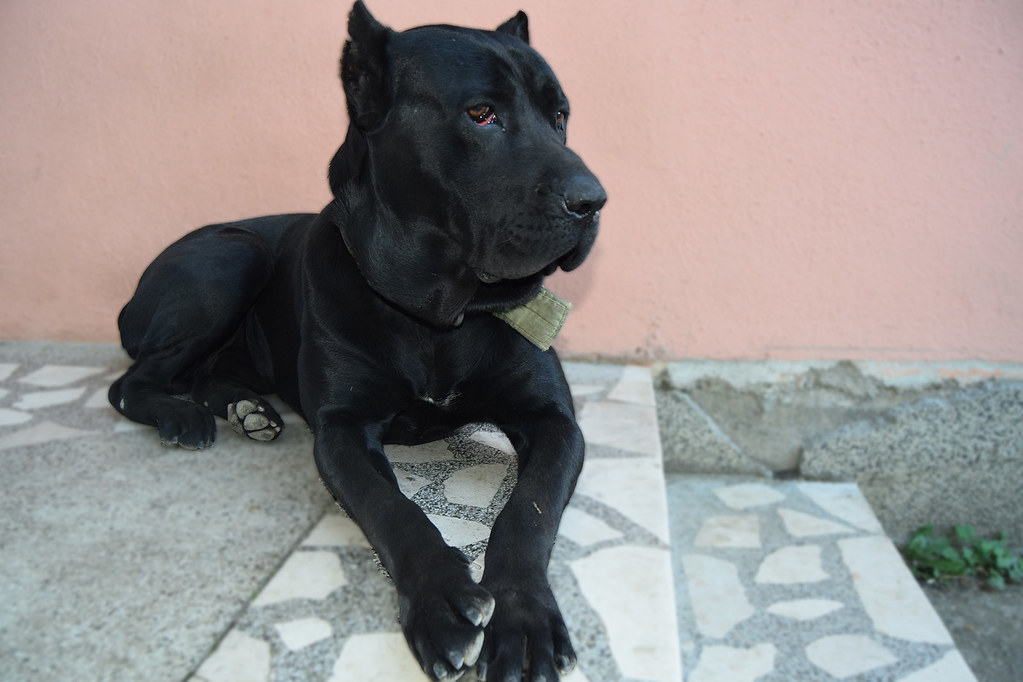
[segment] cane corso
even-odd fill
[[[216,415],[254,440],[274,440],[284,422],[262,395],[276,393],[307,421],[315,436],[314,456],[322,481],[368,537],[397,588],[401,624],[410,647],[429,677],[450,680],[471,668],[487,680],[551,680],[574,666],[576,655],[545,574],[558,526],[583,463],[584,444],[559,359],[508,324],[501,314],[534,301],[547,274],[580,266],[594,242],[605,191],[577,155],[566,147],[567,101],[551,69],[529,45],[526,15],[521,12],[492,32],[440,25],[395,32],[377,22],[359,1],[351,10],[340,70],[350,121],[346,139],[329,166],[333,201],[320,213],[263,217],[203,227],[172,244],[148,267],[118,320],[123,345],[135,363],[110,387],[110,401],[126,418],[157,427],[162,442],[192,449],[213,445]],[[518,483],[492,529],[481,584],[471,580],[466,557],[447,545],[420,508],[402,494],[383,450],[384,443],[416,444],[441,438],[467,423],[494,423],[508,436],[517,454]]]

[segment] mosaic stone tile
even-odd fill
[[[111,408],[108,398],[108,394],[109,388],[105,386],[95,391],[94,391],[88,400],[83,405],[84,408],[91,409],[104,409]]]
[[[453,473],[444,483],[444,492],[447,499],[456,504],[478,507],[489,507],[508,472],[508,466],[503,464],[485,464],[466,468]]]
[[[348,546],[355,547],[370,547],[369,543],[361,529],[348,516],[335,512],[327,514],[314,528],[302,543],[303,547],[325,546],[342,547]]]
[[[780,507],[777,511],[783,522],[786,530],[791,535],[798,538],[840,534],[846,534],[854,532],[851,528],[813,515]]]
[[[813,620],[845,607],[843,603],[826,599],[799,599],[774,603],[766,609],[768,613],[800,621]]]
[[[718,639],[723,638],[737,625],[753,616],[754,610],[747,596],[736,566],[732,562],[704,555],[688,554],[682,557],[682,562],[696,624],[703,635]]]
[[[749,648],[737,648],[725,646],[708,646],[703,651],[690,682],[754,682],[763,676],[773,672],[777,648],[771,643],[762,643]]]
[[[559,530],[559,535],[568,539],[583,547],[613,540],[623,537],[623,533],[612,527],[603,521],[574,507],[570,506],[564,512]]]
[[[301,551],[292,554],[259,595],[253,603],[258,606],[266,605],[293,599],[323,599],[335,590],[347,584],[347,579],[338,556],[332,552],[318,551]]]
[[[951,679],[973,680],[943,628],[930,619],[935,616],[919,585],[911,580],[891,540],[872,531],[880,527],[855,484],[833,484],[775,481],[734,483],[741,478],[672,476],[669,485],[673,502],[686,501],[672,508],[673,544],[680,556],[676,563],[680,632],[691,639],[682,649],[686,681],[711,679],[708,654],[723,646],[736,666],[746,659],[741,653],[758,643],[772,643],[778,647],[773,670],[760,676],[765,680],[857,679],[872,682],[889,682],[922,672],[916,679],[941,679],[947,669]],[[706,541],[719,518],[739,509],[759,519],[760,548],[718,547]],[[718,676],[722,680],[743,679],[729,671]],[[880,603],[888,600],[888,612],[882,612]],[[886,595],[886,586],[899,594]],[[735,605],[727,602],[741,594]]]
[[[624,366],[621,379],[607,395],[608,400],[651,406],[655,406],[655,398],[650,371],[647,367],[633,366]]]
[[[586,403],[578,416],[578,421],[588,444],[602,445],[622,450],[660,457],[660,444],[656,418],[656,410],[653,406],[597,401]]]
[[[934,664],[899,679],[899,682],[977,682],[962,656],[958,651],[953,650],[947,653]]]
[[[363,682],[367,680],[399,680],[412,682],[429,680],[421,670],[404,639],[400,633],[373,633],[354,635],[346,641],[328,682]]]
[[[20,366],[16,363],[0,363],[0,381],[6,381],[14,372]]]
[[[843,559],[851,574],[853,584],[864,607],[878,632],[912,642],[939,644],[952,644],[952,638],[937,614],[917,587],[916,582],[895,548],[887,538],[879,535],[842,540],[838,543]]]
[[[483,429],[479,429],[469,436],[470,440],[493,448],[508,455],[514,455],[515,451],[505,434],[499,431],[494,431]]]
[[[305,618],[276,624],[275,628],[285,645],[290,651],[297,651],[328,638],[333,634],[333,630],[329,622],[319,618]]]
[[[609,642],[617,664],[625,677],[662,682],[674,682],[682,676],[678,664],[669,654],[674,650],[677,629],[666,625],[674,625],[674,605],[664,599],[663,586],[665,580],[671,581],[670,557],[667,550],[620,546],[597,551],[585,558],[571,562],[570,566],[578,581],[583,594],[600,616],[608,632]]]
[[[725,487],[715,490],[715,495],[730,508],[737,510],[744,510],[762,506],[770,505],[785,499],[784,495],[766,485],[755,483],[749,483]]]
[[[71,389],[33,392],[22,394],[20,399],[12,405],[18,410],[32,410],[63,405],[74,402],[83,396],[85,392],[84,387]]]
[[[759,517],[752,515],[729,515],[727,516],[713,516],[706,519],[695,539],[695,547],[706,547],[757,548],[761,547]]]
[[[782,548],[773,552],[764,558],[757,571],[754,581],[759,584],[776,584],[785,585],[811,583],[827,580],[829,576],[823,569],[821,563],[821,547],[816,545],[803,545]]]
[[[884,531],[873,512],[854,483],[834,483],[802,482],[797,484],[797,489],[812,500],[820,508],[841,520],[865,532],[883,534]]]
[[[440,532],[446,542],[450,545],[456,547],[462,547],[486,540],[489,536],[490,528],[483,524],[472,520],[432,514],[426,515]]]
[[[33,415],[25,412],[3,408],[0,408],[0,426],[11,426],[25,423],[33,419]]]
[[[653,459],[616,459],[590,458],[585,461],[576,489],[576,494],[590,497],[609,506],[652,533],[667,545],[669,541],[666,502],[663,492],[664,480],[660,462]]]
[[[816,666],[836,678],[845,679],[894,664],[899,660],[885,647],[868,636],[857,634],[827,636],[818,639],[806,647],[807,658]]]
[[[44,421],[34,425],[4,436],[0,437],[0,450],[39,444],[55,441],[82,437],[90,435],[95,432],[60,425],[51,421]]]
[[[401,470],[397,466],[394,471],[400,489],[406,497],[413,498],[420,490],[434,482],[430,479],[426,478]]]
[[[87,378],[108,371],[103,367],[90,367],[55,365],[46,365],[19,379],[19,383],[48,388],[53,388],[67,386]]]
[[[271,666],[270,645],[266,641],[251,637],[237,630],[231,630],[210,657],[206,659],[197,671],[197,676],[207,682],[261,682],[270,680]]]

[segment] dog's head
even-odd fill
[[[360,0],[349,15],[349,39],[344,48],[341,71],[350,120],[348,137],[331,164],[330,183],[339,207],[339,227],[364,276],[378,293],[410,314],[438,327],[458,324],[465,313],[502,310],[518,305],[535,295],[544,277],[560,267],[569,271],[583,262],[596,236],[599,211],[607,198],[598,180],[566,145],[568,102],[550,67],[528,44],[527,17],[521,12],[492,32],[447,26],[428,26],[397,33],[375,21]]]

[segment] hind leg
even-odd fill
[[[190,391],[201,368],[234,338],[240,324],[270,276],[273,263],[271,252],[255,234],[232,227],[216,226],[194,232],[166,249],[146,270],[135,293],[118,318],[123,344],[136,363],[112,385],[109,394],[110,403],[130,420],[157,427],[163,443],[193,449],[208,447],[214,441],[216,429],[211,408],[177,397]]]
[[[275,440],[282,432],[285,423],[278,413],[259,393],[272,390],[253,368],[248,354],[239,339],[216,358],[211,371],[202,373],[192,390],[192,396],[196,401],[227,421],[236,432],[251,439],[264,442]]]

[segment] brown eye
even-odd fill
[[[467,113],[476,125],[483,127],[489,125],[494,122],[496,115],[492,107],[480,104],[467,109]]]
[[[559,129],[564,129],[567,119],[567,113],[563,111],[558,111],[556,115],[556,124]]]

